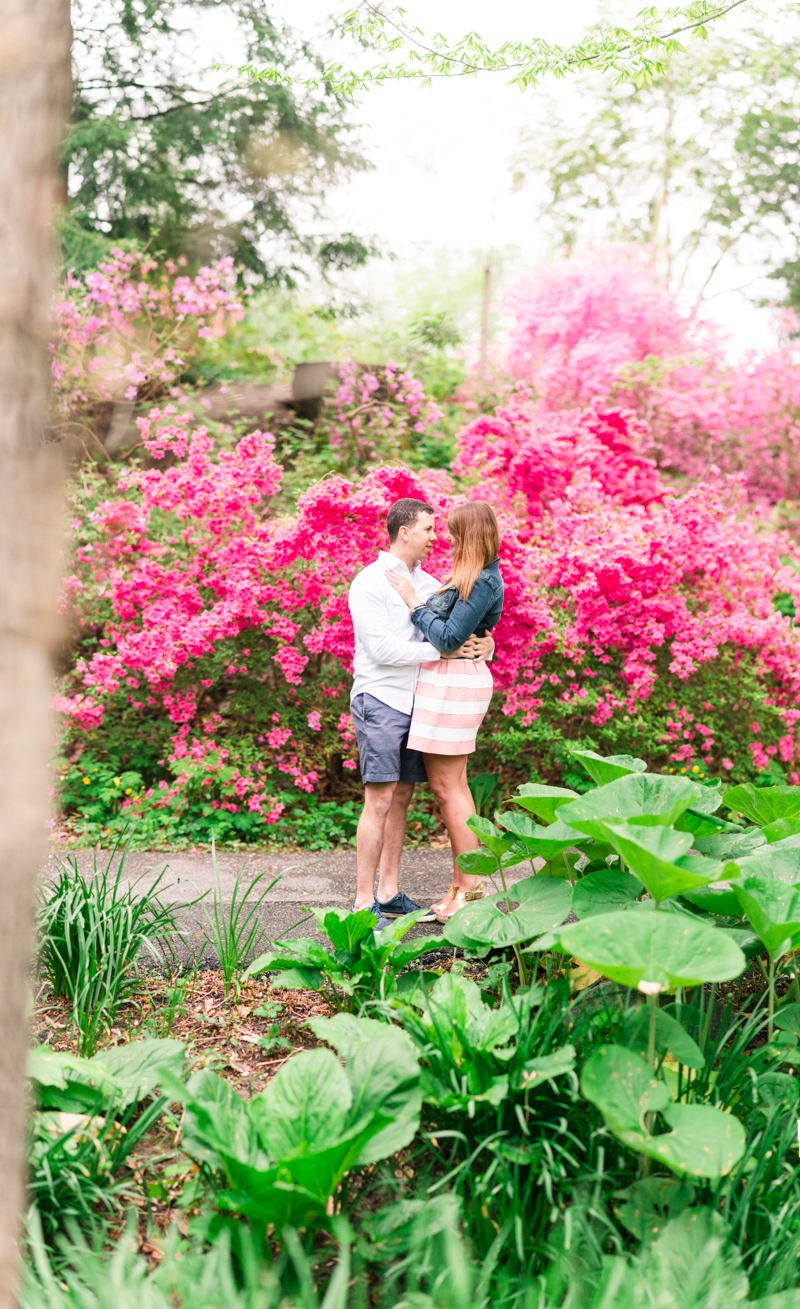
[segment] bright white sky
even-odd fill
[[[379,297],[387,292],[396,277],[445,247],[456,260],[480,248],[513,246],[519,249],[519,272],[549,256],[547,242],[537,228],[533,188],[511,193],[509,160],[518,143],[519,130],[529,122],[537,90],[524,93],[506,85],[503,75],[485,74],[470,80],[443,80],[426,89],[409,83],[374,89],[360,96],[355,116],[364,123],[363,146],[375,169],[352,180],[330,195],[329,212],[341,229],[375,235],[397,255],[397,263],[375,262],[361,277],[360,291]],[[564,45],[576,40],[599,13],[598,0],[568,0],[560,5],[540,0],[496,0],[490,5],[473,0],[405,0],[409,20],[429,32],[440,30],[453,39],[473,29],[492,44],[536,36]],[[749,281],[753,271],[732,265],[716,277],[707,311],[733,334],[735,349],[770,344],[769,311],[754,309],[744,294],[731,290]],[[320,50],[345,56],[344,46],[328,44],[323,35],[336,0],[276,0],[276,12]],[[643,0],[618,0],[614,8],[618,20],[634,19]],[[575,93],[569,80],[547,86],[563,105]],[[733,20],[710,28],[711,39],[723,39]]]

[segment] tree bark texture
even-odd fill
[[[49,802],[47,764],[52,747],[50,709],[52,695],[50,653],[56,630],[56,597],[61,541],[60,459],[42,443],[48,398],[48,319],[53,286],[53,215],[57,152],[66,118],[70,80],[70,28],[68,0],[0,0],[0,1309],[11,1309],[16,1302],[18,1233],[23,1194],[25,1123],[25,1061],[34,886],[43,853]]]

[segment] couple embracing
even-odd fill
[[[475,749],[476,735],[490,702],[494,683],[486,661],[495,653],[491,633],[503,610],[503,583],[498,564],[499,531],[494,512],[486,502],[476,501],[454,506],[446,520],[453,565],[443,584],[421,568],[435,541],[434,508],[419,499],[401,499],[391,506],[387,518],[389,548],[354,578],[348,595],[355,634],[354,678],[351,707],[366,798],[357,833],[357,888],[354,908],[371,910],[380,931],[390,920],[421,908],[397,887],[408,805],[416,782],[430,784],[449,834],[454,864],[453,884],[420,920],[445,922],[468,901],[486,895],[482,882],[461,872],[456,856],[479,845],[465,821],[475,810],[467,780],[467,756]]]

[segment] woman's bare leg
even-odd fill
[[[456,861],[458,854],[479,848],[480,843],[475,835],[466,825],[467,818],[476,812],[467,780],[467,755],[441,755],[425,753],[424,758],[428,781],[437,802],[450,839],[454,868],[453,883],[467,891],[472,890],[479,880],[462,872]]]

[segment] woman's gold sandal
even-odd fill
[[[464,907],[466,903],[477,901],[485,897],[488,893],[480,880],[471,892],[452,884],[441,901],[431,906],[432,911],[436,917],[436,922],[445,923]],[[448,898],[452,903],[452,907],[444,903]]]

